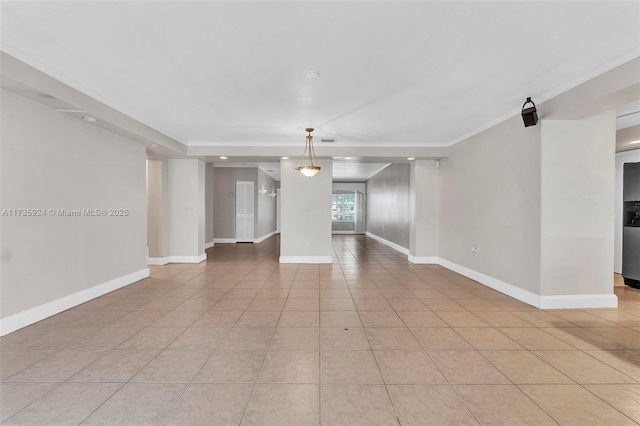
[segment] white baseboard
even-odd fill
[[[387,240],[383,239],[383,238],[371,233],[367,231],[365,235],[370,237],[394,249],[403,254],[407,255],[409,254],[409,250],[397,244]]]
[[[214,238],[214,243],[236,243],[236,239],[234,238]]]
[[[169,256],[170,262],[168,263],[200,263],[205,260],[207,259],[207,257],[206,253],[204,253],[198,256]]]
[[[424,257],[408,255],[408,258],[409,262],[416,264],[438,264],[439,262],[439,258],[437,257]]]
[[[332,263],[332,256],[280,256],[279,263],[292,263],[313,264],[321,264]]]
[[[214,241],[209,242],[205,243],[204,248],[206,249],[210,248],[214,246]]]
[[[337,235],[354,235],[357,233],[354,231],[343,231],[337,230],[339,231],[332,231],[332,234]]]
[[[169,262],[170,257],[168,256],[163,258],[153,257],[149,257],[147,261],[148,266],[149,265],[165,265],[171,262]]]
[[[571,295],[564,295],[542,296],[500,280],[439,257],[417,257],[408,255],[409,262],[416,264],[437,264],[478,282],[484,285],[532,306],[542,309],[600,308],[609,308],[618,306],[618,300],[616,294]],[[402,253],[407,255],[408,250],[368,232],[367,231],[366,235],[381,242]]]
[[[546,296],[541,296],[541,303],[539,307],[542,309],[558,309],[581,308],[614,308],[618,306],[618,297],[614,294],[591,294],[589,295],[568,295]]]
[[[511,284],[505,282],[476,271],[441,258],[439,258],[438,264],[444,267],[476,281],[484,285],[523,302],[539,308],[541,304],[539,295]]]
[[[122,276],[52,301],[20,312],[7,317],[0,320],[0,335],[5,335],[14,331],[32,324],[96,298],[105,294],[126,286],[149,276],[150,272],[148,268],[144,269]]]
[[[206,252],[198,256],[169,256],[162,258],[148,258],[147,265],[165,265],[169,263],[199,263],[207,259]]]
[[[230,243],[244,242],[255,243],[260,243],[274,235],[280,233],[277,231],[273,231],[263,236],[256,239],[250,240],[238,240],[234,238],[214,238],[214,240],[212,244],[215,243],[225,243],[223,244]]]
[[[273,231],[257,239],[254,239],[253,243],[259,243],[269,238],[277,233],[277,231]]]

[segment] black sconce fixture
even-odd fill
[[[523,105],[521,114],[524,122],[525,127],[535,126],[538,121],[536,106],[529,96],[526,101]],[[533,106],[525,109],[525,106],[530,103]]]

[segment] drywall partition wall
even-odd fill
[[[540,126],[524,128],[520,116],[516,116],[450,147],[449,157],[440,161],[439,178],[440,182],[439,201],[439,257],[444,260],[447,267],[462,267],[514,286],[512,295],[535,303],[535,294],[539,294],[540,264]],[[472,252],[472,246],[477,248],[476,253]]]
[[[205,248],[213,247],[213,240],[214,236],[213,227],[214,227],[213,220],[214,192],[213,194],[213,163],[206,163],[205,166],[205,233],[204,237],[205,243]]]
[[[276,194],[277,186],[277,182],[261,169],[258,169],[258,179],[256,195],[258,200],[256,212],[257,216],[257,222],[255,236],[258,241],[263,237],[270,236],[276,232],[277,223],[276,222],[276,216],[277,202],[276,197],[270,194]]]
[[[438,263],[438,236],[439,192],[439,170],[436,166],[436,162],[427,160],[414,160],[410,166],[410,230],[409,261],[415,263]]]
[[[586,119],[570,121],[541,120],[541,262],[540,295],[604,295],[613,293],[614,200],[615,184],[615,110],[611,110]]]
[[[168,188],[168,162],[165,158],[164,160],[147,160],[147,239],[148,255],[150,264],[162,264],[166,263],[163,259],[169,255],[169,216],[170,204]]]
[[[410,205],[409,194],[410,168],[409,164],[391,164],[369,179],[366,186],[367,200],[367,209],[366,230],[367,234],[389,242],[408,253],[410,225]]]
[[[196,205],[198,216],[198,252],[200,253],[200,257],[206,258],[205,249],[206,209],[206,172],[205,168],[206,164],[202,161],[197,160],[197,185],[198,191],[196,197]]]
[[[0,97],[1,137],[0,209],[44,209],[45,215],[34,217],[4,216],[0,218],[1,239],[0,330],[2,334],[15,330],[147,276],[147,244],[145,170],[145,146],[56,111],[2,89]],[[98,216],[89,215],[82,209],[106,209],[107,214]]]
[[[615,214],[614,218],[615,222],[614,245],[614,272],[618,273],[622,273],[622,235],[623,227],[622,223],[623,213],[623,165],[626,163],[640,162],[640,149],[616,153],[615,166]]]
[[[258,184],[258,168],[254,167],[214,167],[214,195],[213,214],[214,220],[213,224],[214,238],[214,242],[235,242],[235,199],[236,181],[254,181],[257,188]],[[255,206],[259,202],[255,199]]]
[[[168,159],[169,191],[171,199],[171,205],[169,221],[170,249],[171,262],[177,262],[198,263],[206,258],[204,251],[204,228],[205,194],[204,183],[205,175],[204,164],[201,160],[183,159]]]
[[[280,263],[331,263],[333,251],[331,240],[331,204],[332,182],[332,160],[318,160],[322,169],[315,177],[307,178],[295,169],[297,160],[281,160],[281,236]]]

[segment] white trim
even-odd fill
[[[431,256],[432,257],[424,257],[408,255],[408,261],[415,264],[439,264],[439,259],[440,258]]]
[[[343,231],[338,230],[336,231],[332,231],[332,234],[337,235],[354,235],[357,233],[354,231],[347,231],[341,230]]]
[[[170,257],[168,256],[163,258],[152,257],[148,257],[147,262],[148,265],[165,265],[169,263],[170,263]]]
[[[169,256],[162,258],[148,258],[148,265],[165,265],[169,263],[200,263],[207,258],[206,252],[198,256]]]
[[[332,263],[332,256],[279,256],[279,263],[292,263],[313,264],[321,264]]]
[[[205,260],[206,260],[207,256],[206,253],[204,253],[198,256],[169,256],[169,263],[200,263]]]
[[[567,295],[542,296],[508,283],[439,257],[417,257],[408,255],[408,261],[415,264],[437,264],[478,282],[486,286],[537,308],[544,309],[599,308],[618,307],[618,300],[616,294]],[[409,250],[381,238],[366,231],[366,235],[387,245],[404,254],[408,254]]]
[[[269,238],[277,233],[277,231],[273,231],[261,237],[253,240],[254,243],[259,243]]]
[[[374,239],[394,249],[403,254],[408,255],[409,255],[409,250],[397,244],[384,239],[383,238],[371,233],[367,231],[366,230],[365,235]]]
[[[618,305],[618,297],[614,294],[591,294],[587,295],[565,295],[541,296],[541,309],[556,309],[579,308],[616,308]]]
[[[149,268],[145,268],[140,270],[108,281],[80,291],[26,310],[20,312],[2,319],[0,319],[0,335],[5,335],[19,329],[27,326],[96,298],[150,276]]]
[[[540,306],[540,295],[536,294],[524,289],[489,276],[449,261],[441,258],[439,258],[439,264],[444,267],[465,276],[493,289],[526,303],[539,308]]]
[[[214,238],[214,243],[236,243],[236,239],[234,238]]]
[[[205,243],[204,248],[206,249],[210,248],[214,246],[214,241],[209,242]]]

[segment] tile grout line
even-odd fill
[[[279,323],[285,308],[286,304],[289,299],[290,292],[289,292],[286,299],[281,311],[280,310],[280,315],[275,327],[274,328],[270,338],[269,343],[266,347],[264,355],[253,384],[253,386],[239,422],[237,426],[240,426],[244,420],[250,403],[253,397],[263,366],[272,343]],[[296,270],[296,275],[299,268],[297,265]],[[271,275],[275,274],[275,270]],[[294,276],[294,282],[295,280],[295,274]]]

